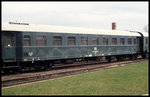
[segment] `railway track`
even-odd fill
[[[9,75],[2,76],[1,85],[2,87],[6,87],[20,84],[32,82],[44,80],[56,78],[70,75],[78,74],[86,72],[90,72],[93,71],[106,69],[113,68],[121,66],[125,66],[130,64],[134,64],[134,63],[146,61],[148,59],[138,59],[136,60],[129,60],[117,62],[115,61],[110,63],[106,62],[100,63],[96,62],[92,62],[80,64],[76,63],[75,65],[67,66],[65,67],[64,65],[63,67],[58,65],[54,67],[54,69],[49,71],[33,72],[25,73],[21,74],[17,74]]]

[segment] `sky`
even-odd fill
[[[56,2],[53,1],[49,2],[16,2],[4,2],[4,1],[0,4],[2,4],[2,22],[10,22],[8,21],[15,22],[20,22],[32,24],[43,24],[50,25],[69,26],[80,27],[89,28],[110,29],[112,29],[112,22],[116,22],[116,29],[119,30],[127,30],[142,31],[145,26],[149,24],[148,19],[148,11],[149,13],[148,6],[148,2],[144,1],[145,2],[126,2],[116,2],[118,1],[110,2],[82,2],[78,2],[76,1],[72,2],[67,1],[63,2],[58,1]]]

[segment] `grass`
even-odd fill
[[[148,69],[148,62],[141,62],[143,63],[139,63],[131,65],[115,68],[111,69],[103,70],[92,72],[85,73],[77,75],[70,76],[61,78],[58,78],[53,80],[49,80],[41,82],[23,85],[7,88],[2,88],[2,95],[137,95],[148,94]]]

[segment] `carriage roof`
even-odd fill
[[[102,35],[110,35],[125,36],[140,36],[140,34],[133,32],[128,31],[114,30],[109,30],[88,28],[72,27],[60,26],[50,25],[30,24],[16,24],[4,23],[3,22],[2,27],[3,32],[4,30],[9,31],[22,31],[27,32],[25,31],[30,32],[42,32],[53,33],[51,32],[56,33],[65,33],[80,34],[87,34]]]

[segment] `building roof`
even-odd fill
[[[65,33],[80,34],[87,34],[102,35],[110,35],[125,36],[140,36],[140,34],[138,33],[134,33],[129,31],[113,30],[96,29],[90,28],[86,28],[74,27],[58,26],[50,25],[30,24],[16,24],[2,23],[2,30],[11,31],[20,31],[35,32],[44,32],[53,33],[51,32],[60,33]]]

